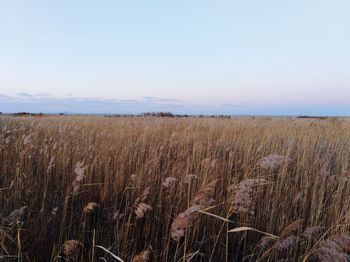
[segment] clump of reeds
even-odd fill
[[[298,231],[299,231],[303,228],[305,220],[303,219],[298,219],[294,221],[286,227],[285,227],[283,231],[281,232],[280,237],[283,238],[293,235],[297,235]]]
[[[100,205],[98,203],[94,202],[89,202],[83,209],[83,214],[86,216],[92,216],[96,215],[99,211],[100,209]]]
[[[149,211],[152,211],[153,209],[151,205],[144,203],[144,200],[145,202],[147,198],[150,193],[150,187],[147,187],[135,201],[134,205],[136,217],[138,219],[144,218],[145,214]]]
[[[171,226],[171,238],[176,241],[179,241],[185,234],[186,229],[190,226],[196,214],[202,209],[208,206],[211,202],[210,194],[212,193],[218,181],[219,180],[215,180],[215,181],[205,184],[197,193],[193,198],[190,203],[190,207],[189,207],[183,212],[177,215]]]
[[[71,262],[77,261],[81,261],[83,257],[83,255],[84,247],[82,243],[76,240],[69,240],[65,242],[62,247],[62,257],[67,261],[73,261]]]
[[[246,224],[250,224],[254,218],[255,214],[256,195],[253,194],[256,192],[256,187],[261,185],[267,182],[267,180],[262,178],[253,178],[249,179],[242,180],[238,185],[232,185],[228,187],[228,191],[231,196],[231,201],[230,205],[229,212],[231,219],[235,216],[235,221],[236,226],[241,226]]]
[[[80,188],[85,177],[85,173],[86,167],[84,167],[84,163],[80,161],[76,163],[74,171],[76,176],[75,177],[72,187],[73,187],[73,191],[72,189],[73,194],[75,194],[79,192]]]
[[[314,227],[310,226],[312,227],[307,227],[303,233],[302,232],[302,237],[308,241],[310,242],[316,238],[321,232],[323,228],[320,226],[312,226]]]
[[[136,255],[132,258],[131,262],[147,262],[151,261],[152,258],[151,253],[151,249],[153,248],[149,247],[147,250],[143,251]]]
[[[101,214],[101,208],[99,204],[95,202],[90,202],[84,206],[82,213],[83,221],[84,219],[83,223],[86,229],[86,230],[90,230],[90,231],[95,228],[98,222],[98,220]]]
[[[275,171],[279,170],[283,165],[288,163],[290,162],[290,158],[285,156],[275,154],[271,154],[259,160],[258,164],[261,168],[268,169]]]
[[[312,253],[310,259],[309,257],[309,261],[349,261],[350,259],[350,235],[342,233],[343,234],[339,234],[331,236],[331,237],[320,242],[318,246]]]
[[[166,177],[162,183],[162,186],[167,189],[169,189],[175,186],[176,181],[177,183],[177,178],[173,177]]]
[[[191,180],[198,180],[198,176],[194,174],[189,174],[185,176],[183,180],[183,183],[185,184],[189,184],[193,181]]]
[[[178,241],[185,235],[185,231],[190,225],[195,215],[199,212],[201,208],[200,205],[194,205],[177,215],[171,226],[171,238],[176,241]]]
[[[255,248],[260,251],[261,255],[258,259],[277,258],[282,258],[287,259],[289,255],[294,254],[299,247],[308,243],[312,243],[317,240],[323,228],[318,226],[314,227],[310,226],[305,228],[305,219],[297,219],[291,223],[284,228],[278,237],[266,236],[262,237]]]
[[[14,210],[5,218],[4,219],[4,224],[11,226],[15,226],[16,225],[25,223],[28,215],[28,208],[27,206],[23,206],[23,207]]]

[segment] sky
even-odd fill
[[[53,113],[138,113],[154,111],[170,111],[174,113],[197,114],[314,115],[350,115],[350,0],[289,0],[285,1],[261,0],[236,1],[232,0],[122,1],[62,0],[58,1],[10,0],[0,0],[0,112],[16,112],[23,111]]]

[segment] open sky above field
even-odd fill
[[[138,113],[150,111],[171,111],[175,113],[202,114],[350,115],[350,1],[346,0],[232,1],[184,1],[99,1],[77,0],[47,1],[15,0],[2,1],[0,11],[0,112],[26,111],[56,113],[60,112],[81,113]]]

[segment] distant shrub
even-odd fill
[[[169,112],[145,112],[147,113],[143,113],[142,116],[149,117],[174,117],[175,115],[173,113]]]

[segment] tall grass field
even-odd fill
[[[194,261],[350,261],[350,120],[346,118],[276,117],[189,117],[147,116],[142,117],[66,116],[21,116],[1,115],[0,120],[0,261],[7,261]]]

